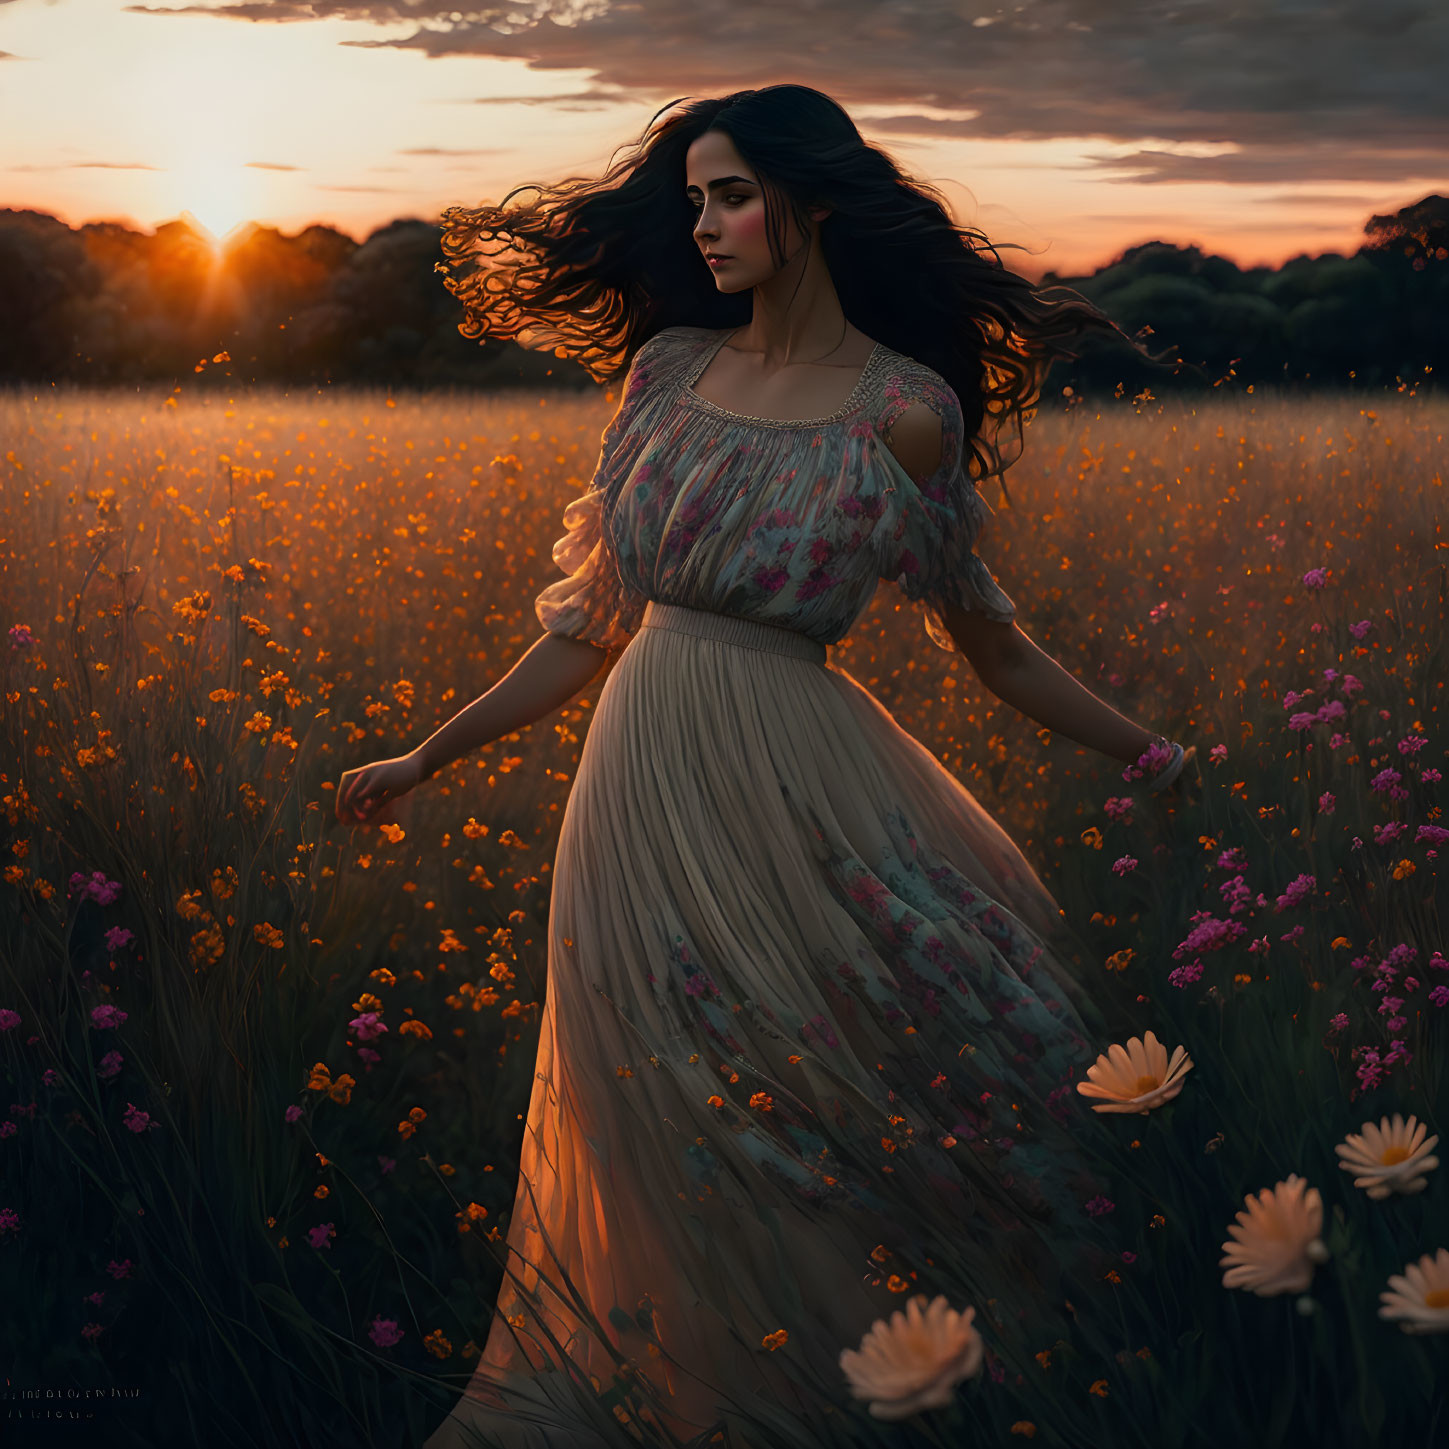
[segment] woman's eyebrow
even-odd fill
[[[748,185],[754,185],[755,183],[744,177],[732,175],[708,181],[706,185],[708,190],[714,191],[730,183],[742,183]],[[686,191],[699,191],[698,186],[688,185]]]

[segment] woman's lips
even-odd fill
[[[712,267],[725,263],[734,258],[720,255],[707,257],[707,260]]]

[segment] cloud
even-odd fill
[[[506,148],[450,148],[430,146],[400,149],[397,154],[406,156],[433,157],[504,155],[514,154]]]
[[[12,172],[21,172],[50,173],[67,169],[104,169],[128,171],[162,171],[166,168],[140,163],[122,163],[99,161],[90,162],[65,162],[38,164],[28,163],[8,166],[3,169]]]
[[[1430,0],[1261,0],[1235,7],[1194,0],[1024,0],[967,22],[957,0],[729,0],[727,27],[716,9],[688,0],[529,0],[462,11],[454,0],[244,0],[236,4],[126,7],[148,14],[203,14],[255,22],[300,23],[325,19],[418,27],[408,36],[342,41],[343,45],[416,51],[433,58],[466,55],[523,61],[531,71],[584,71],[596,88],[538,99],[541,104],[658,104],[678,96],[721,95],[760,75],[817,86],[851,109],[897,107],[910,96],[912,110],[860,122],[869,134],[992,140],[1081,138],[1139,147],[1126,156],[1092,156],[1089,175],[1113,169],[1133,183],[1223,182],[1252,185],[1306,179],[1449,180],[1449,9]],[[1231,142],[1236,149],[1210,157],[1173,151],[1174,142]],[[479,103],[519,103],[499,96]]]

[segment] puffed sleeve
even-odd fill
[[[967,472],[968,449],[961,406],[953,389],[934,374],[887,388],[885,409],[876,422],[879,433],[917,401],[926,403],[942,420],[942,449],[938,465],[930,476],[914,480],[882,440],[877,450],[886,473],[885,491],[892,520],[882,531],[881,579],[897,583],[908,600],[921,603],[926,634],[939,648],[955,651],[958,647],[947,631],[941,609],[953,603],[1001,622],[1013,621],[1017,609],[974,548],[990,509]]]
[[[588,489],[564,507],[562,519],[566,532],[552,546],[552,560],[567,576],[546,586],[536,598],[535,613],[547,632],[595,644],[606,649],[623,648],[637,631],[647,599],[623,581],[603,524],[603,506],[620,468],[631,452],[641,399],[667,344],[658,333],[638,350],[627,374],[618,410],[603,431],[598,460]]]

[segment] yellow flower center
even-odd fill
[[[1439,1289],[1425,1293],[1424,1302],[1426,1307],[1438,1309],[1449,1308],[1449,1289]]]
[[[1384,1152],[1381,1160],[1383,1165],[1388,1166],[1396,1165],[1405,1160],[1411,1155],[1409,1150],[1402,1146],[1395,1145],[1390,1147]]]
[[[1142,1095],[1158,1087],[1160,1084],[1155,1075],[1145,1075],[1137,1077],[1135,1095]]]

